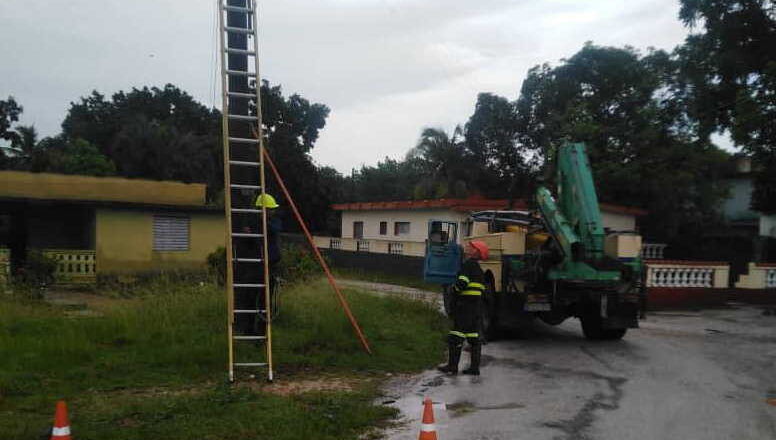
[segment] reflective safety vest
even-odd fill
[[[459,275],[455,286],[458,291],[458,294],[464,296],[481,296],[484,291],[485,291],[486,287],[481,283],[470,281],[469,277],[463,275]]]

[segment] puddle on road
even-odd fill
[[[448,413],[451,418],[456,418],[478,411],[497,410],[520,409],[525,407],[525,405],[517,403],[508,403],[496,405],[475,405],[474,403],[467,401],[458,402],[447,404],[446,406]]]
[[[422,384],[423,387],[435,387],[440,386],[444,384],[444,378],[443,376],[439,376],[427,382]]]

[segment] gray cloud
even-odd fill
[[[576,52],[587,39],[605,45],[670,48],[680,43],[686,34],[677,19],[678,0],[600,0],[583,2],[575,0],[512,1],[417,0],[278,0],[260,2],[262,75],[274,83],[281,83],[286,93],[297,93],[332,107],[330,119],[313,154],[319,164],[331,165],[344,172],[361,164],[372,164],[386,156],[398,158],[413,146],[423,126],[438,126],[448,129],[465,121],[471,112],[478,92],[493,92],[515,99],[527,69],[542,62],[555,62]],[[96,89],[107,94],[134,86],[175,83],[204,103],[218,106],[218,86],[214,72],[215,30],[215,1],[209,0],[3,0],[0,4],[0,58],[0,96],[13,95],[24,105],[23,123],[34,123],[43,134],[56,134],[69,102]]]

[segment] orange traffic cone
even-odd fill
[[[55,419],[50,440],[71,440],[70,430],[70,426],[67,414],[67,408],[64,400],[59,400],[56,405]]]
[[[420,433],[419,440],[437,440],[436,430],[433,411],[431,398],[424,398],[424,409]]]

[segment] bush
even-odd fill
[[[226,251],[224,247],[219,247],[207,256],[207,264],[211,275],[215,277],[219,285],[223,285],[225,283],[226,273]]]
[[[310,277],[321,273],[321,269],[315,257],[310,250],[305,247],[294,244],[287,244],[282,247],[282,253],[279,276],[287,282],[292,283],[309,279]],[[209,270],[216,279],[220,286],[224,284],[226,276],[226,252],[223,247],[219,247],[212,253],[208,255],[207,262]]]
[[[315,275],[320,274],[322,270],[312,251],[304,247],[297,245],[285,245],[282,250],[281,266],[279,276],[289,283],[306,280]]]
[[[28,287],[39,287],[51,284],[54,280],[54,273],[58,264],[57,260],[44,254],[44,253],[38,250],[28,250],[24,265],[17,270],[14,279],[15,282]]]

